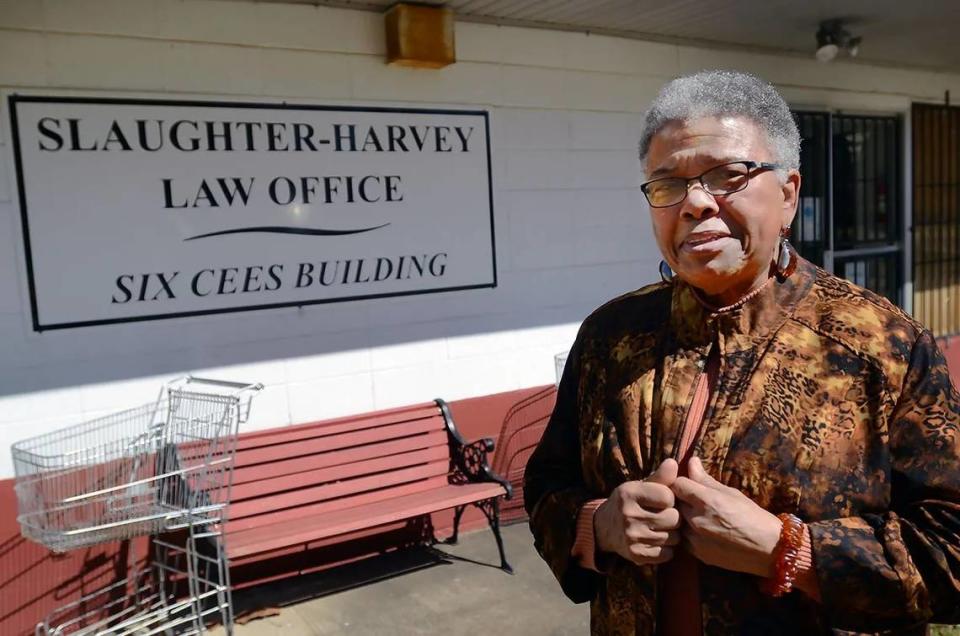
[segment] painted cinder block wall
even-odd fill
[[[212,0],[0,0],[0,89],[168,98],[482,108],[490,112],[499,286],[495,289],[36,333],[30,327],[6,103],[0,104],[0,480],[0,518],[5,519],[0,540],[0,633],[26,633],[44,612],[74,598],[110,565],[111,554],[92,551],[65,558],[28,559],[15,529],[9,446],[13,441],[152,399],[162,381],[189,372],[265,383],[247,429],[272,427],[429,400],[437,395],[456,401],[552,382],[554,354],[569,347],[581,318],[607,299],[655,280],[658,256],[637,182],[636,141],[641,113],[661,84],[674,75],[718,66],[752,71],[774,82],[796,107],[908,114],[911,101],[940,101],[946,89],[960,95],[960,75],[846,63],[824,66],[806,58],[679,46],[583,34],[457,23],[457,64],[436,72],[384,66],[383,17],[373,13],[298,5]],[[469,401],[467,434],[496,434],[500,413],[495,398]],[[44,592],[25,601],[20,593],[33,581]]]

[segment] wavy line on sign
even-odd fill
[[[245,228],[237,228],[212,232],[186,238],[183,240],[188,241],[203,238],[233,234],[248,233],[272,233],[317,236],[340,236],[364,233],[373,231],[390,225],[390,223],[386,223],[379,226],[358,229],[344,230],[336,230],[317,228],[303,228],[283,226],[265,226]]]

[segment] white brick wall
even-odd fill
[[[373,13],[292,4],[199,0],[0,0],[0,89],[45,88],[52,90],[363,104],[456,105],[490,110],[499,282],[497,289],[119,325],[35,334],[30,330],[9,146],[6,104],[0,111],[0,479],[13,473],[7,448],[15,440],[153,398],[163,380],[188,372],[264,382],[249,428],[276,426],[442,397],[456,399],[554,381],[553,355],[569,345],[583,316],[606,299],[656,279],[657,256],[642,198],[637,189],[636,140],[641,114],[666,77],[707,67],[734,67],[758,73],[781,86],[786,97],[796,105],[906,113],[912,100],[940,100],[945,89],[960,95],[960,75],[839,63],[827,66],[805,59],[710,50],[573,33],[457,23],[458,63],[438,72],[389,67],[383,64],[383,18]]]

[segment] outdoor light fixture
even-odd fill
[[[452,9],[447,7],[400,2],[391,6],[385,13],[387,63],[400,66],[435,69],[443,68],[455,62],[454,17]]]
[[[843,26],[841,20],[829,20],[820,23],[819,29],[816,34],[817,48],[815,55],[817,60],[821,62],[829,62],[835,59],[842,49],[851,57],[856,57],[859,51],[859,47],[862,37],[853,37]]]

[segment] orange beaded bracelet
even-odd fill
[[[771,577],[763,581],[763,591],[770,596],[779,597],[791,591],[796,580],[798,567],[797,559],[800,552],[805,531],[805,524],[793,514],[783,513],[777,516],[783,524],[779,540],[774,551],[774,571]]]

